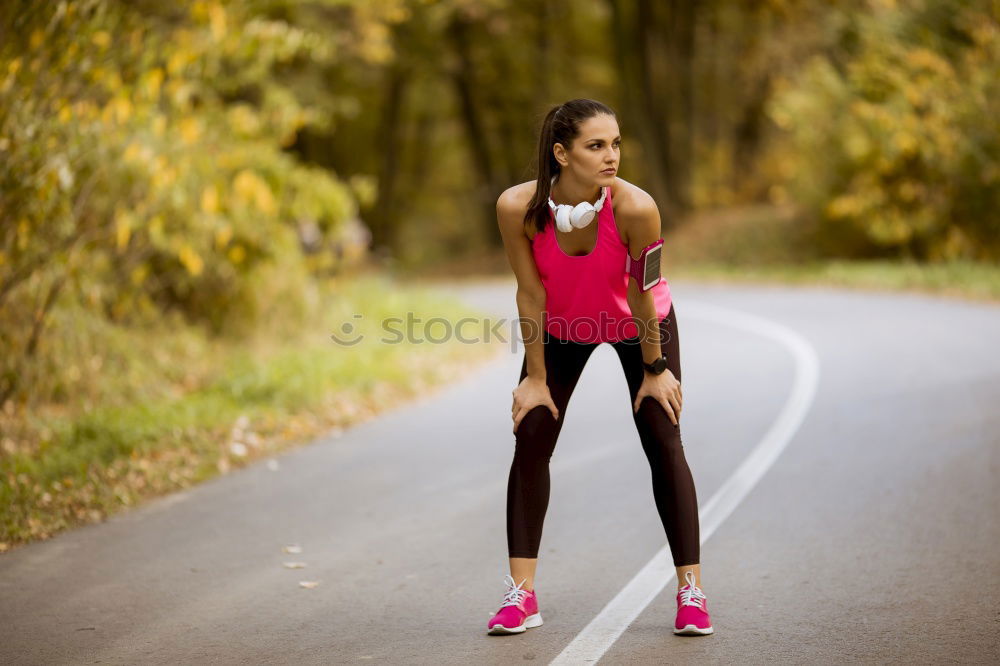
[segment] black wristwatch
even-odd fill
[[[655,375],[663,374],[667,367],[667,359],[665,355],[662,355],[649,364],[643,361],[643,365],[646,370]]]

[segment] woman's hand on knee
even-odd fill
[[[683,401],[680,383],[668,368],[658,376],[644,371],[644,378],[635,399],[632,412],[637,413],[642,400],[647,396],[656,400],[664,409],[674,425],[678,425]]]
[[[512,417],[514,423],[513,430],[516,434],[518,426],[525,415],[533,408],[540,405],[548,408],[554,419],[559,417],[558,410],[553,401],[546,381],[526,376],[513,391]]]

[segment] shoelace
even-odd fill
[[[685,573],[685,579],[689,584],[680,590],[681,605],[693,606],[703,608],[704,602],[707,598],[700,588],[694,585],[695,580],[694,575],[690,570]]]
[[[501,607],[511,606],[515,606],[520,604],[528,594],[527,590],[520,589],[525,583],[527,579],[522,580],[521,584],[517,585],[511,576],[507,575],[504,580],[509,588],[504,597],[504,602]]]

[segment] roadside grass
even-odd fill
[[[93,374],[93,380],[122,388],[123,376],[149,383],[158,366],[182,368],[156,391],[130,386],[134,400],[100,404],[51,405],[19,414],[8,404],[0,417],[0,553],[18,544],[49,537],[71,526],[93,522],[152,497],[185,488],[315,438],[357,423],[463,375],[501,351],[497,342],[464,344],[453,339],[435,345],[423,339],[425,333],[439,340],[445,328],[442,321],[426,330],[416,326],[412,340],[399,335],[403,325],[392,323],[392,335],[386,325],[390,317],[406,318],[407,311],[426,322],[432,316],[451,323],[465,316],[485,316],[421,287],[405,286],[380,276],[364,276],[325,288],[315,320],[295,332],[281,326],[239,345],[209,342],[187,332],[177,334],[183,343],[163,332],[163,345],[138,334],[120,335],[108,344],[120,345],[115,357],[127,360],[128,372]],[[351,335],[362,339],[352,346],[337,344],[330,337],[334,332],[344,336],[343,324],[354,324]]]
[[[989,263],[958,260],[936,263],[896,260],[855,260],[822,258],[825,253],[815,246],[809,223],[799,217],[794,206],[749,205],[695,213],[665,237],[664,274],[669,279],[723,282],[792,284],[834,286],[854,289],[917,292],[955,298],[990,301],[1000,300],[1000,267]]]
[[[670,279],[716,282],[767,283],[833,286],[867,290],[902,291],[988,302],[1000,302],[1000,266],[974,262],[959,261],[937,264],[919,264],[914,262],[854,261],[835,260],[793,264],[757,265],[731,265],[718,263],[676,264],[667,269]]]

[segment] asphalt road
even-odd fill
[[[517,636],[486,636],[485,623],[501,603],[506,563],[505,490],[513,444],[509,408],[522,354],[508,350],[465,379],[344,432],[267,461],[109,519],[0,556],[0,664],[311,663],[462,664],[548,663],[581,640],[581,632],[667,544],[654,507],[648,468],[630,417],[628,391],[612,348],[604,344],[593,354],[570,403],[552,463],[552,489],[536,583],[544,625]],[[1000,307],[914,295],[802,288],[712,286],[672,281],[681,348],[685,406],[680,425],[702,507],[727,484],[794,398],[799,360],[779,338],[720,320],[720,313],[749,314],[794,333],[818,360],[814,392],[803,399],[800,419],[781,451],[702,545],[703,583],[716,632],[712,637],[673,636],[674,580],[633,618],[601,655],[600,664],[727,663],[999,663],[1000,655]],[[513,282],[455,288],[470,303],[503,317],[515,316]],[[285,569],[283,561],[305,561],[305,569]],[[300,544],[301,554],[282,553],[285,544]],[[299,580],[320,581],[314,589],[299,588]]]

